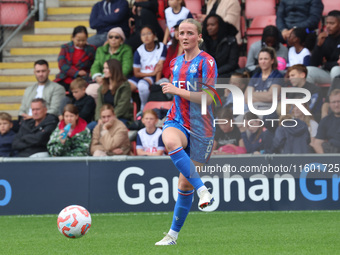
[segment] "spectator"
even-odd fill
[[[318,84],[331,83],[332,79],[340,74],[340,67],[337,63],[340,53],[340,11],[336,10],[328,13],[328,15],[326,18],[326,31],[321,32],[318,36],[316,45],[312,53],[311,62],[311,66],[308,67],[308,75],[307,80]],[[317,67],[322,65],[322,69]]]
[[[129,14],[129,8],[127,0],[102,0],[94,5],[91,11],[90,18],[90,27],[97,30],[97,34],[92,36],[88,39],[88,43],[94,45],[98,47],[103,45],[107,39],[107,32],[113,28],[120,27],[124,31],[125,37],[128,37],[130,33],[128,24]]]
[[[236,124],[233,124],[233,118],[232,111],[228,108],[222,108],[217,115],[220,121],[217,125],[216,130],[213,147],[213,154],[217,155],[222,154],[237,154],[246,153],[246,151],[242,137],[239,129]]]
[[[116,117],[114,113],[114,109],[112,105],[106,104],[101,107],[100,112],[100,119],[97,125],[94,130],[91,145],[91,155],[96,156],[101,156],[124,155],[129,155],[130,151],[130,142],[128,136],[128,131],[125,125],[120,121]]]
[[[321,113],[321,118],[323,118],[329,114],[330,113],[329,102],[329,94],[335,89],[340,89],[340,76],[336,76],[333,80],[331,86],[328,91],[328,95],[326,97],[324,102],[322,106]],[[339,60],[337,62],[339,65],[340,67],[340,57],[339,55]]]
[[[103,66],[105,62],[110,59],[117,59],[121,64],[124,77],[128,77],[132,70],[133,59],[133,55],[131,47],[125,44],[124,45],[125,36],[121,28],[117,27],[112,29],[108,33],[108,39],[109,43],[105,45],[98,48],[96,53],[95,60],[91,68],[92,79],[97,82],[89,85],[86,91],[87,94],[97,99],[97,91],[100,85],[102,85],[103,79]]]
[[[66,91],[69,91],[70,84],[76,77],[80,77],[84,78],[87,82],[91,82],[90,73],[90,69],[95,57],[96,48],[92,45],[87,44],[88,33],[86,27],[82,26],[78,26],[74,28],[72,35],[72,41],[68,43],[61,46],[61,50],[59,54],[58,61],[60,72],[56,75],[56,79],[53,81],[58,83],[64,87]]]
[[[170,64],[171,60],[182,54],[183,54],[183,49],[179,42],[179,29],[178,31],[179,25],[183,20],[179,20],[173,28],[174,32],[174,35],[171,39],[171,43],[168,48],[166,58],[164,62],[162,72],[162,76],[166,78],[166,79],[170,79],[170,75],[171,73],[170,68]]]
[[[51,134],[56,127],[58,123],[58,118],[53,114],[48,114],[47,104],[45,100],[41,98],[36,98],[31,101],[32,117],[23,121],[21,125],[18,133],[15,137],[12,144],[12,148],[18,151],[17,157],[48,157],[49,155],[47,151],[47,144],[49,140]],[[57,86],[62,87],[58,85]]]
[[[176,25],[178,21],[183,20],[189,18],[193,18],[193,17],[189,10],[185,7],[185,3],[184,0],[170,0],[168,1],[169,7],[165,9],[164,14],[165,12],[166,27],[163,40],[163,44],[167,44],[168,40],[174,37],[175,32],[174,30]]]
[[[87,95],[85,91],[87,86],[87,82],[83,79],[79,77],[72,81],[70,85],[70,89],[73,95],[73,98],[65,97],[61,104],[60,108],[60,112],[59,119],[62,120],[63,118],[64,107],[68,104],[72,104],[76,106],[79,112],[79,117],[83,119],[89,124],[92,120],[93,122],[95,112],[96,104],[92,96]]]
[[[264,47],[271,47],[275,49],[276,56],[282,58],[287,62],[288,60],[288,51],[286,47],[282,44],[279,41],[280,31],[274,26],[271,25],[264,28],[261,41],[256,42],[251,45],[248,53],[247,58],[246,68],[250,71],[254,73],[256,68],[258,67],[258,58],[260,50]],[[285,65],[282,69],[283,70],[285,69]]]
[[[143,43],[141,39],[141,31],[143,27],[148,26],[152,26],[156,36],[160,41],[164,36],[164,32],[162,28],[159,24],[157,19],[158,7],[158,0],[135,0],[132,10],[133,17],[130,18],[130,28],[134,31],[126,43],[132,47],[134,53],[138,47]]]
[[[315,137],[317,133],[318,125],[318,124],[313,118],[313,116],[309,115],[305,115],[295,104],[292,109],[292,115],[295,119],[299,119],[303,121],[307,124],[310,136],[309,152],[310,152],[314,153],[313,144],[314,146]],[[304,103],[306,104],[303,104],[304,107],[309,110],[308,104]]]
[[[277,60],[274,48],[269,47],[261,48],[258,58],[259,62],[259,66],[261,71],[257,73],[251,78],[245,93],[245,102],[247,102],[248,94],[248,90],[252,88],[252,102],[255,108],[261,110],[268,109],[272,106],[273,96],[273,88],[277,88],[277,98],[279,98],[281,86],[283,82],[282,80],[283,76],[277,69]]]
[[[14,156],[14,151],[12,148],[12,143],[14,138],[16,134],[15,133],[12,129],[13,125],[12,120],[12,116],[5,112],[0,112],[0,157],[7,157]]]
[[[277,153],[288,154],[301,154],[309,152],[310,134],[309,133],[307,124],[303,121],[299,119],[292,120],[292,115],[285,115],[280,117],[279,123],[280,123],[279,127],[276,129],[275,134],[273,141],[273,151]],[[281,125],[284,120],[285,126]]]
[[[314,149],[316,153],[340,153],[340,134],[339,130],[340,122],[340,89],[334,89],[329,96],[329,102],[330,108],[332,112],[327,116],[322,119],[319,124],[316,137],[314,144]]]
[[[238,44],[242,44],[241,33],[240,34],[241,14],[241,9],[240,2],[237,0],[209,0],[207,3],[207,12],[206,10],[207,15],[204,14],[197,14],[197,19],[201,22],[205,21],[206,16],[210,14],[215,14],[221,17],[224,21],[229,23],[233,25],[239,32],[236,36]]]
[[[46,101],[47,113],[49,113],[58,116],[59,108],[61,101],[65,95],[65,89],[60,85],[56,83],[50,81],[48,78],[50,72],[48,62],[44,60],[39,60],[34,63],[34,73],[37,80],[37,83],[34,85],[26,88],[22,101],[22,103],[19,112],[19,121],[22,117],[25,120],[33,118],[31,106],[31,103],[34,98],[42,98]]]
[[[248,154],[251,153],[257,154],[270,152],[271,150],[272,141],[273,137],[270,132],[263,127],[263,122],[257,115],[250,112],[247,112],[244,116],[245,123],[245,127],[240,126],[241,136]]]
[[[249,78],[249,76],[247,72],[242,73],[238,73],[236,72],[231,75],[229,83],[232,85],[234,85],[241,89],[243,93],[244,93],[248,84]],[[223,107],[228,107],[232,109],[233,107],[233,95],[230,91],[229,89],[225,89],[224,92],[224,96],[225,100],[223,104]],[[249,110],[247,105],[245,101],[244,110],[244,112],[248,112]]]
[[[238,47],[235,36],[237,32],[236,28],[232,25],[228,23],[224,23],[221,17],[215,14],[211,14],[206,17],[203,23],[202,35],[204,40],[201,46],[201,48],[212,56],[215,60],[218,67],[218,76],[221,78],[229,78],[232,72],[239,68],[238,63],[239,54]]]
[[[79,113],[78,109],[75,105],[71,104],[67,104],[64,108],[63,117],[58,126],[53,132],[50,137],[49,141],[47,145],[48,151],[51,156],[87,156],[88,154],[91,141],[91,135],[90,130],[86,127],[87,125],[86,121],[79,117]],[[67,124],[72,125],[68,131],[64,130]],[[65,136],[62,135],[66,132]]]
[[[295,27],[307,28],[311,31],[317,29],[322,16],[323,4],[321,0],[305,0],[301,1],[287,0],[280,0],[277,10],[276,15],[276,25],[281,32],[281,35],[284,41],[288,40],[290,34]]]
[[[141,31],[141,39],[143,43],[137,50],[134,54],[134,61],[133,68],[134,76],[129,81],[131,85],[132,91],[138,89],[141,102],[141,111],[142,111],[148,99],[150,93],[149,86],[160,79],[163,67],[163,63],[166,58],[167,49],[166,49],[165,45],[157,40],[155,30],[150,26],[144,26]]]
[[[310,65],[311,52],[310,52],[313,48],[315,44],[315,33],[307,33],[305,28],[294,28],[290,34],[288,38],[288,44],[293,47],[289,47],[288,56],[288,62],[287,66],[292,66],[298,64],[302,64],[306,66]]]
[[[320,88],[318,87],[314,84],[307,82],[306,79],[308,71],[306,67],[305,66],[301,64],[296,64],[298,65],[294,65],[287,70],[287,75],[293,87],[302,88],[307,89],[311,94],[311,98],[309,102],[308,101],[308,106],[311,110],[313,114],[320,115],[322,102],[322,98],[320,94]],[[289,98],[300,98],[305,95],[301,95],[301,93],[288,93],[287,96]]]
[[[165,149],[164,144],[162,138],[162,130],[156,127],[157,122],[158,120],[158,116],[154,110],[147,110],[143,112],[142,122],[146,127],[138,131],[137,136],[137,144],[136,142],[137,155],[152,156],[163,155]]]
[[[98,97],[95,116],[95,120],[98,120],[100,117],[100,110],[104,104],[109,104],[113,106],[116,118],[117,118],[125,124],[132,120],[133,107],[131,103],[131,90],[129,82],[127,81],[122,72],[122,69],[119,61],[115,59],[110,59],[104,63],[104,77],[103,84],[98,90]]]

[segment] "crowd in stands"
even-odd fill
[[[262,38],[250,46],[246,53],[242,44],[245,40],[240,32],[243,9],[238,0],[208,0],[205,14],[191,13],[190,8],[185,8],[185,0],[168,0],[168,7],[164,10],[165,30],[160,26],[157,0],[136,0],[130,9],[126,0],[102,0],[94,5],[90,17],[90,26],[98,32],[89,38],[86,27],[82,26],[75,27],[70,42],[61,46],[58,62],[60,71],[54,81],[49,80],[49,63],[43,59],[35,62],[33,68],[37,82],[25,90],[17,121],[5,112],[0,112],[0,157],[100,156],[127,155],[163,155],[167,153],[162,140],[161,124],[166,114],[159,109],[143,110],[148,101],[163,101],[172,99],[162,94],[159,83],[171,80],[170,61],[184,53],[178,39],[178,26],[184,19],[193,17],[202,23],[203,42],[200,47],[216,59],[219,78],[228,78],[228,83],[237,86],[245,95],[245,105],[233,105],[233,94],[227,89],[218,91],[222,98],[222,105],[215,107],[216,119],[220,120],[217,125],[212,154],[319,153],[340,153],[340,9],[330,11],[326,17],[322,17],[323,5],[322,0],[280,0],[277,5],[276,26],[270,24],[263,29]],[[268,114],[255,114],[254,110],[263,113],[272,109],[274,102],[280,102],[283,98],[300,100],[303,95],[298,93],[281,94],[281,89],[287,87],[303,88],[310,92],[312,98],[299,107],[289,103],[284,110],[280,104]],[[233,115],[234,107],[244,107],[244,115]],[[246,66],[239,66],[240,55],[247,55]],[[302,109],[309,111],[313,115],[307,115]]]

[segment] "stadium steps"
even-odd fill
[[[0,111],[5,111],[12,115],[16,120],[25,88],[34,84],[36,81],[33,71],[33,65],[36,60],[41,59],[46,59],[49,63],[51,72],[49,78],[50,80],[54,80],[59,70],[57,60],[61,45],[70,41],[74,27],[80,25],[84,25],[88,30],[90,36],[95,34],[95,30],[90,29],[89,24],[89,17],[92,7],[98,0],[59,0],[60,8],[47,8],[47,17],[46,21],[38,22],[34,22],[34,34],[23,35],[22,40],[22,47],[18,47],[7,49],[3,51],[3,63],[0,62]]]

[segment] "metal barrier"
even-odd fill
[[[5,47],[23,27],[30,24],[29,22],[35,15],[39,9],[39,20],[41,21],[45,19],[45,0],[0,0],[0,62],[2,62],[2,58],[3,50]]]

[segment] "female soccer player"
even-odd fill
[[[206,95],[198,86],[204,83],[203,90],[213,88],[217,72],[215,60],[207,53],[199,49],[199,44],[202,40],[201,27],[200,23],[193,19],[186,19],[179,25],[179,40],[184,50],[184,54],[179,56],[171,61],[170,66],[172,83],[161,83],[162,87],[163,93],[169,93],[174,95],[174,102],[168,113],[166,121],[164,124],[162,138],[172,160],[180,173],[178,185],[178,196],[174,210],[174,214],[172,224],[170,230],[162,240],[156,243],[156,245],[172,245],[176,244],[178,234],[190,210],[195,188],[200,198],[198,205],[201,209],[213,203],[214,199],[203,183],[199,175],[195,170],[195,166],[200,166],[207,162],[210,156],[214,137],[213,118],[211,106],[212,98]],[[205,95],[207,99],[207,114],[201,114],[201,99]],[[199,78],[202,83],[196,82]]]

